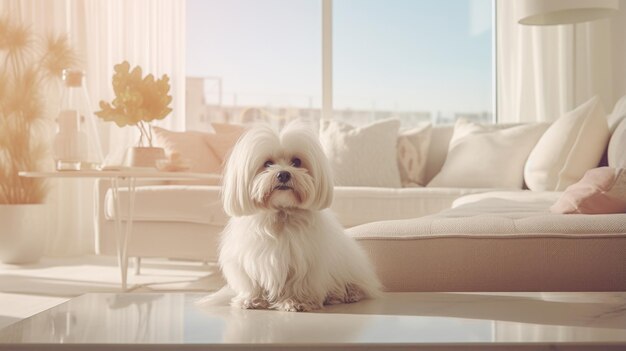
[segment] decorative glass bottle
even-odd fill
[[[57,133],[54,140],[54,156],[56,164],[56,169],[60,171],[71,170],[80,170],[83,162],[87,161],[87,152],[88,146],[86,134],[79,129],[80,119],[78,112],[74,110],[61,110],[57,119]]]
[[[102,150],[98,131],[96,127],[96,122],[84,82],[85,75],[83,71],[74,69],[65,69],[62,76],[63,84],[61,107],[57,121],[58,127],[54,142],[54,151],[57,170],[86,170],[98,168],[103,160]]]

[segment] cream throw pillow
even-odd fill
[[[587,170],[597,167],[608,142],[609,133],[605,111],[598,97],[594,97],[580,106],[557,119],[550,127],[541,138],[530,154],[525,166],[524,175],[527,186],[532,190],[539,191],[562,191],[570,185],[575,183],[581,179]]]
[[[411,129],[403,132],[398,136],[397,149],[398,166],[400,174],[401,183],[403,187],[426,186],[425,176],[427,156],[431,138],[432,126],[429,122],[428,124]]]
[[[350,186],[401,187],[400,177],[397,162],[397,154],[396,147],[400,122],[394,119],[390,119],[376,122],[362,127],[354,127],[338,121],[322,121],[320,125],[320,141],[324,151],[329,160],[334,175],[335,185]]]
[[[612,112],[607,117],[608,126],[611,133],[614,131],[622,120],[626,119],[626,95],[620,98],[616,103],[614,107]]]
[[[617,125],[610,139],[608,147],[608,163],[610,167],[619,168],[626,168],[626,117]]]
[[[523,185],[523,169],[528,155],[535,144],[547,128],[548,124],[531,124],[514,126],[502,129],[494,125],[485,125],[460,119],[456,123],[445,162],[441,170],[431,181],[427,186],[432,187],[500,188],[512,188],[521,189]]]

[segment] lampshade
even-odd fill
[[[518,23],[526,25],[545,25],[570,24],[591,21],[608,17],[617,12],[619,6],[617,0],[524,0],[515,2],[516,8],[516,14],[518,18]]]

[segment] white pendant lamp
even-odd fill
[[[572,24],[592,21],[608,17],[616,13],[619,7],[618,0],[524,0],[522,1],[516,1],[516,12],[518,19],[518,23],[525,25],[543,25]]]

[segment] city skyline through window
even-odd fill
[[[493,121],[494,82],[493,5],[493,0],[334,0],[332,8],[333,22],[333,92],[334,118],[344,119],[356,124],[388,117],[400,117],[408,125],[427,120],[436,123],[449,123],[462,116],[487,122]],[[226,109],[240,108],[227,116],[234,120],[247,109],[256,108],[291,117],[299,115],[318,117],[321,105],[322,47],[322,0],[187,0],[187,77],[197,77],[195,82],[188,83],[188,89],[202,89],[202,99],[205,104]]]

